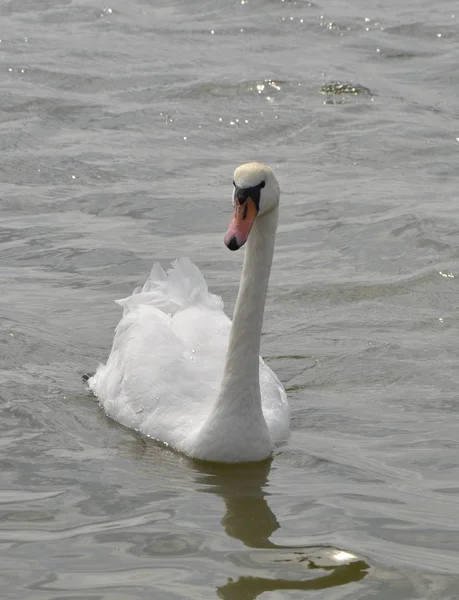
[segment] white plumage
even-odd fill
[[[88,383],[108,415],[120,422],[193,457],[224,462],[242,462],[267,458],[276,442],[286,439],[289,431],[289,410],[284,389],[272,370],[259,358],[259,373],[244,373],[244,367],[237,366],[242,357],[234,357],[233,368],[237,379],[231,384],[231,355],[227,353],[232,323],[224,312],[222,298],[210,293],[202,273],[188,258],[173,261],[172,268],[165,272],[157,262],[143,287],[136,288],[131,296],[117,302],[125,309],[115,333],[112,349],[106,365],[100,365]],[[238,333],[248,344],[238,344],[241,352],[246,352],[248,361],[255,351],[258,357],[264,301],[262,307],[253,317],[255,331],[246,330]],[[254,231],[250,234],[260,242],[263,238]],[[245,270],[250,252],[248,246],[246,256]],[[258,341],[248,338],[258,334]],[[238,368],[241,374],[240,382],[237,378]],[[255,383],[259,376],[259,392]],[[245,307],[253,312],[257,307]],[[254,304],[258,301],[247,299]]]

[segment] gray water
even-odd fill
[[[0,180],[1,357],[0,418],[0,597],[37,600],[194,599],[325,599],[456,600],[459,595],[459,313],[459,205],[457,201],[459,142],[459,7],[456,0],[425,1],[177,0],[167,3],[139,0],[99,4],[85,0],[14,0],[0,4]],[[107,419],[80,379],[107,358],[120,310],[113,302],[144,280],[152,263],[187,255],[201,267],[213,292],[221,294],[231,315],[244,252],[230,253],[221,242],[231,214],[232,169],[246,160],[261,160],[274,167],[282,187],[281,219],[265,318],[262,353],[287,388],[293,415],[291,441],[269,464],[223,468],[191,461]]]

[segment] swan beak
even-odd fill
[[[234,214],[225,237],[224,241],[227,247],[231,250],[236,250],[243,246],[246,242],[258,212],[255,202],[251,198],[247,198],[241,205],[236,198],[234,208]]]

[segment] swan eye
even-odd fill
[[[259,185],[260,189],[263,189],[264,188],[266,184],[265,185],[265,180],[263,180]]]

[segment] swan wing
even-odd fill
[[[108,415],[123,424],[180,449],[188,436],[193,435],[204,422],[218,393],[224,364],[231,323],[223,311],[223,303],[219,297],[209,293],[205,280],[198,268],[189,259],[179,259],[167,273],[156,263],[143,287],[135,289],[132,295],[118,302],[125,310],[116,329],[112,349],[106,365],[100,365],[88,383]]]
[[[263,414],[270,432],[271,438],[274,443],[284,441],[288,439],[290,431],[290,411],[286,393],[282,384],[276,375],[260,356],[260,389],[261,393]]]

